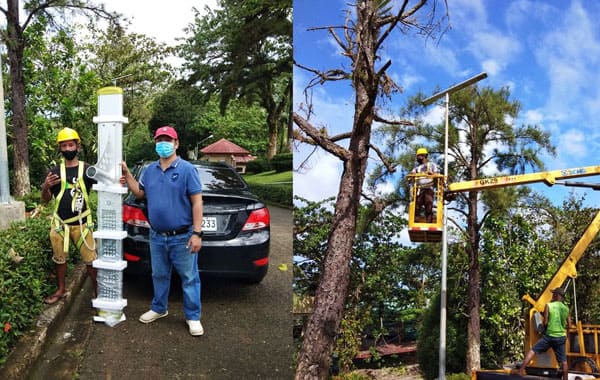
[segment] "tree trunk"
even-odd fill
[[[370,143],[371,129],[375,112],[375,103],[378,87],[378,79],[375,72],[376,37],[378,33],[377,27],[372,23],[376,5],[368,0],[357,5],[357,51],[354,57],[354,76],[352,80],[356,98],[352,131],[335,207],[335,213],[319,285],[316,292],[314,310],[308,323],[299,355],[295,380],[328,379],[334,343],[343,315],[349,285],[350,265],[359,205],[366,169]]]
[[[273,108],[269,108],[268,111],[267,121],[269,132],[269,138],[267,152],[267,159],[271,159],[277,154],[278,132],[278,115]]]
[[[349,160],[345,165],[340,185],[340,190],[335,208],[335,213],[330,236],[323,270],[315,298],[314,311],[309,320],[303,342],[296,375],[296,379],[328,379],[334,340],[343,315],[349,280],[349,269],[356,222],[357,209],[359,202],[359,185],[357,179],[360,178],[358,164],[355,160]]]
[[[14,162],[14,195],[18,196],[22,196],[30,193],[29,167],[28,132],[25,109],[25,87],[23,73],[23,53],[25,44],[19,19],[18,0],[8,0],[7,27],[8,39],[6,42],[8,53],[11,81],[13,138]]]
[[[481,279],[480,266],[478,256],[479,240],[477,205],[477,192],[469,192],[469,216],[468,229],[469,245],[467,249],[469,257],[468,279],[468,317],[466,367],[467,373],[480,369],[480,309],[481,291],[480,293]]]
[[[293,152],[293,116],[292,118],[293,110],[293,90],[290,85],[289,99],[288,102],[288,108],[287,131],[287,151],[289,152]]]

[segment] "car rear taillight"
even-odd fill
[[[264,258],[252,261],[255,266],[260,267],[268,265],[269,262],[269,258],[267,257]]]
[[[270,217],[268,209],[266,207],[261,209],[253,211],[250,214],[241,231],[248,231],[260,229],[270,226]]]
[[[141,209],[127,205],[123,205],[122,216],[124,223],[135,226],[140,227],[151,228],[146,218]]]

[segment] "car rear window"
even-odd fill
[[[197,167],[200,176],[203,189],[210,190],[244,189],[248,186],[245,183],[237,173],[233,170],[228,168],[206,167],[201,167]]]

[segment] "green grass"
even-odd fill
[[[293,190],[292,181],[292,171],[282,172],[278,173],[274,171],[270,171],[261,173],[243,176],[253,192],[264,201],[270,203],[291,208],[292,202],[292,194]]]
[[[282,172],[278,173],[274,171],[270,171],[257,174],[243,175],[243,177],[249,185],[256,184],[268,184],[286,182],[292,182],[293,178],[293,172],[291,171]]]

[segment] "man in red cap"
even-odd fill
[[[150,237],[150,248],[154,294],[150,310],[140,316],[139,321],[143,323],[149,323],[168,315],[168,299],[172,268],[176,269],[181,278],[183,294],[183,308],[190,334],[194,336],[203,335],[204,330],[200,321],[201,311],[200,293],[201,289],[197,255],[202,245],[202,223],[203,215],[202,186],[195,166],[176,155],[176,150],[179,146],[177,132],[170,126],[164,126],[157,129],[154,135],[155,150],[160,159],[148,166],[142,174],[138,183],[129,171],[125,162],[122,163],[123,178],[121,182],[126,183],[138,199],[145,197],[147,201],[148,219],[151,226]]]

